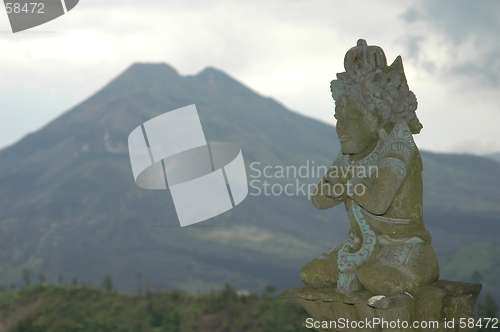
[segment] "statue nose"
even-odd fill
[[[344,129],[345,123],[345,119],[343,117],[339,117],[337,120],[336,126],[337,132],[340,130],[342,131]]]

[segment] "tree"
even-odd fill
[[[39,280],[41,284],[45,283],[46,282],[46,278],[44,274],[42,273],[40,273],[39,276]]]
[[[272,295],[275,291],[276,293],[277,288],[275,286],[271,285],[266,285],[263,293],[265,295]]]
[[[138,296],[142,296],[143,291],[142,280],[142,275],[140,272],[137,276],[138,280],[138,284],[137,293]]]
[[[492,319],[499,317],[497,315],[498,311],[498,307],[491,293],[486,293],[484,301],[478,303],[478,313],[482,320],[482,324],[484,325],[474,330],[478,332],[494,331],[498,331],[498,325],[497,327],[498,321],[496,325]],[[488,323],[488,326],[485,325]]]
[[[491,293],[487,293],[484,301],[483,308],[485,317],[491,318],[495,318],[497,317],[498,307]]]
[[[113,283],[112,278],[109,274],[105,276],[102,283],[102,288],[108,291],[114,290],[113,289]]]
[[[30,280],[32,273],[33,272],[29,269],[23,268],[22,271],[23,278],[26,286],[29,286],[30,284]]]
[[[180,315],[178,311],[179,310],[174,310],[174,311],[164,317],[163,319],[162,326],[161,324],[162,331],[169,332],[178,332],[180,331],[181,319]]]
[[[151,300],[153,293],[153,288],[154,284],[153,283],[149,281],[148,283],[147,281],[144,287],[145,294],[147,299],[150,300]]]

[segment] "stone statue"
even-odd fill
[[[384,51],[379,46],[368,46],[365,40],[361,39],[346,54],[344,61],[345,72],[337,74],[337,79],[331,82],[331,91],[335,104],[336,129],[341,145],[341,152],[319,184],[312,198],[315,207],[326,210],[344,202],[351,228],[348,240],[305,265],[299,275],[306,286],[286,290],[279,296],[299,301],[315,319],[358,319],[378,317],[396,320],[436,319],[444,323],[447,318],[474,317],[472,313],[481,285],[439,280],[438,260],[431,244],[431,236],[424,226],[422,200],[422,161],[412,135],[419,133],[422,127],[416,115],[417,103],[415,95],[409,90],[400,56],[388,67]],[[439,332],[449,329],[434,329]]]
[[[388,67],[383,50],[377,46],[368,46],[364,40],[359,40],[356,47],[350,49],[346,54],[344,64],[346,72],[337,74],[337,80],[331,81],[331,91],[336,104],[335,110],[336,128],[342,150],[321,182],[311,200],[318,209],[327,209],[344,202],[351,227],[349,240],[304,266],[300,277],[307,286],[336,286],[339,292],[347,294],[362,290],[384,295],[408,292],[436,281],[439,276],[438,260],[431,245],[431,236],[424,226],[422,212],[422,160],[411,135],[419,133],[422,126],[416,116],[417,101],[415,95],[409,90],[403,69],[401,57],[397,57],[393,64]]]

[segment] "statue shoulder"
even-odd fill
[[[390,133],[387,135],[383,129],[380,133],[380,138],[382,141],[382,147],[380,153],[379,163],[388,158],[398,159],[408,165],[415,161],[415,158],[420,159],[420,155],[413,139],[413,136],[406,121],[400,120],[394,127]]]
[[[399,121],[394,127],[392,131],[388,134],[383,131],[381,135],[382,145],[378,162],[378,168],[389,167],[395,171],[398,176],[405,177],[409,169],[422,171],[422,162],[420,154],[416,145],[413,139],[413,136],[406,122],[404,121]]]

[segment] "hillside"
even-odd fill
[[[441,266],[441,274],[451,280],[474,282],[472,275],[474,271],[479,272],[479,280],[498,296],[500,296],[500,278],[497,277],[500,275],[500,242],[476,242],[463,248],[447,259]]]
[[[495,153],[487,155],[487,157],[492,159],[498,162],[500,162],[500,152],[496,153]]]
[[[185,228],[179,226],[169,191],[142,190],[134,184],[127,149],[127,135],[143,122],[173,109],[196,103],[207,141],[231,141],[241,146],[250,181],[256,179],[250,163],[258,162],[260,171],[266,166],[329,165],[339,151],[339,144],[333,127],[292,112],[273,99],[263,97],[219,70],[208,68],[194,76],[181,76],[167,64],[135,64],[95,94],[37,132],[29,135],[16,144],[0,152],[0,284],[21,283],[21,269],[30,269],[35,276],[42,272],[53,283],[62,275],[64,280],[77,279],[97,286],[105,274],[111,274],[119,291],[135,292],[138,274],[158,288],[175,288],[193,292],[221,288],[227,281],[239,289],[259,291],[270,283],[281,289],[300,285],[299,270],[303,264],[344,240],[348,229],[344,209],[339,207],[326,211],[315,210],[305,195],[255,195],[256,189],[250,187],[250,195],[233,210],[205,222]],[[500,230],[500,164],[485,158],[463,155],[423,154],[424,168],[424,216],[441,260],[469,244],[478,241],[496,241]],[[296,182],[317,183],[318,176],[305,179],[266,179],[271,183]]]
[[[178,291],[160,292],[147,291],[141,295],[131,296],[84,286],[58,287],[48,285],[24,288],[22,291],[0,290],[0,332],[34,332],[73,331],[89,332],[104,331],[140,331],[144,332],[169,331],[189,331],[206,332],[225,331],[229,332],[300,331],[308,331],[301,324],[307,318],[307,314],[298,303],[282,300],[270,295],[239,295],[228,285],[222,291],[201,295],[191,296]]]
[[[178,332],[182,331],[197,332],[282,332],[309,331],[301,324],[310,317],[299,304],[293,301],[280,299],[273,295],[273,288],[268,286],[262,295],[252,294],[240,294],[228,285],[219,291],[206,294],[191,295],[178,291],[152,291],[145,286],[139,288],[136,295],[121,294],[111,290],[103,290],[82,285],[64,286],[56,286],[45,284],[25,287],[21,291],[9,290],[0,288],[0,332],[45,332],[68,331],[93,332],[98,331],[119,332]],[[478,301],[475,312],[484,318],[498,317],[498,309],[495,302],[486,296]],[[494,329],[477,329],[473,331],[494,331]]]

